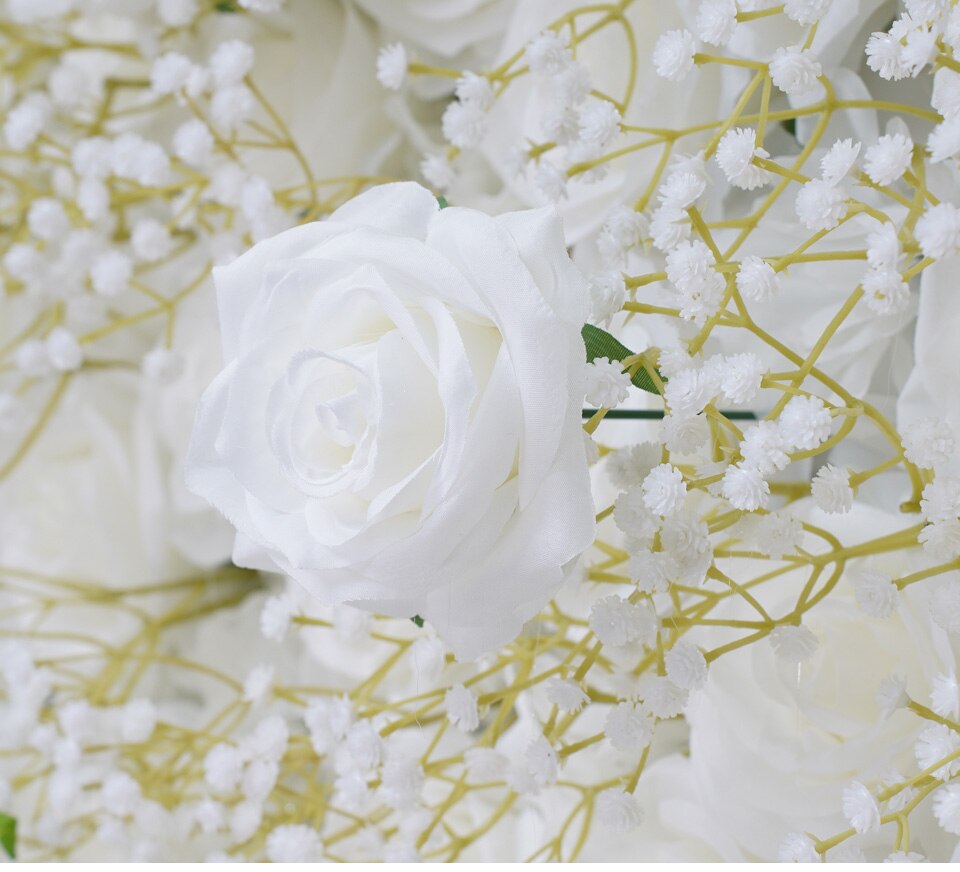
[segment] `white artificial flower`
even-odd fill
[[[893,315],[904,311],[909,304],[910,296],[909,287],[897,270],[877,269],[869,268],[861,281],[866,305],[874,312],[879,315]]]
[[[842,791],[842,806],[844,815],[859,835],[880,829],[880,811],[877,801],[870,792],[862,783],[855,781]]]
[[[737,26],[737,8],[735,0],[702,0],[697,10],[696,23],[697,34],[703,41],[712,45],[725,46],[732,38]]]
[[[770,494],[769,485],[758,468],[742,463],[728,465],[723,475],[721,491],[725,499],[729,501],[733,507],[745,511],[755,511],[766,506]]]
[[[630,702],[621,702],[609,709],[604,726],[605,735],[615,749],[627,753],[639,753],[651,743],[653,737],[655,721],[643,707]]]
[[[476,695],[462,684],[457,684],[446,691],[444,701],[447,717],[452,724],[463,732],[468,733],[473,732],[479,725],[479,715]]]
[[[657,631],[657,619],[648,606],[641,603],[632,603],[616,595],[611,595],[594,603],[589,619],[589,625],[597,637],[603,644],[618,647],[634,642],[649,644],[655,638]]]
[[[796,214],[803,226],[812,231],[827,231],[837,226],[846,213],[847,192],[844,188],[826,182],[820,179],[814,179],[801,186],[795,201]]]
[[[599,823],[620,833],[626,833],[635,830],[641,823],[643,819],[642,811],[635,797],[617,788],[610,788],[597,794],[595,801],[595,812]]]
[[[266,857],[272,863],[299,863],[316,862],[322,855],[323,847],[318,834],[313,828],[305,824],[286,824],[275,827],[269,834],[266,841]]]
[[[855,593],[858,604],[869,616],[877,618],[887,618],[895,612],[899,604],[899,590],[889,577],[875,571],[866,571],[861,573],[855,584]]]
[[[43,344],[46,357],[53,369],[59,372],[71,372],[79,369],[83,362],[84,356],[83,348],[74,335],[63,327],[57,326],[49,333]]]
[[[829,437],[832,429],[832,418],[829,411],[819,397],[811,396],[795,396],[787,403],[777,420],[784,443],[802,451],[812,450],[817,447]]]
[[[960,116],[949,119],[936,126],[930,133],[927,140],[927,146],[930,152],[931,163],[940,163],[956,156],[960,151]]]
[[[822,511],[833,514],[848,513],[852,508],[854,493],[849,483],[850,479],[850,469],[836,467],[830,464],[826,464],[818,470],[811,483],[811,492],[814,502]]]
[[[626,287],[622,274],[616,271],[609,270],[593,276],[589,281],[589,291],[591,303],[591,322],[598,324],[608,324],[611,318],[621,311],[626,298]]]
[[[756,144],[756,133],[753,129],[735,127],[725,133],[718,144],[715,157],[718,165],[732,186],[746,190],[752,190],[762,186],[769,181],[770,175],[768,171],[753,164],[753,157],[769,158],[769,152]]]
[[[947,832],[956,835],[960,835],[960,784],[955,783],[942,786],[933,793],[933,813],[941,827]]]
[[[644,502],[647,507],[653,514],[661,516],[671,515],[682,509],[687,492],[687,488],[680,470],[668,463],[663,463],[653,468],[644,479],[641,486]]]
[[[784,7],[784,13],[795,22],[805,26],[813,24],[820,20],[831,6],[833,0],[786,0]]]
[[[957,680],[956,675],[951,672],[947,674],[938,674],[931,680],[931,707],[935,713],[941,716],[955,720],[960,716],[960,684]]]
[[[394,43],[381,49],[376,62],[376,78],[384,87],[395,91],[401,89],[406,79],[408,70],[408,58],[406,48],[400,43]]]
[[[707,681],[707,663],[701,650],[688,642],[681,641],[674,644],[664,656],[667,677],[679,687],[689,690],[701,689]]]
[[[585,365],[585,396],[588,403],[600,408],[614,408],[628,398],[632,380],[619,361],[612,361],[602,356]]]
[[[563,582],[563,567],[591,543],[595,524],[581,430],[583,342],[580,332],[588,308],[585,282],[568,260],[557,217],[546,211],[509,214],[494,219],[468,209],[441,210],[432,194],[413,183],[374,188],[338,210],[327,222],[300,227],[259,244],[235,262],[217,270],[227,367],[202,398],[186,473],[190,487],[223,511],[240,531],[234,556],[239,563],[277,566],[326,602],[355,601],[365,609],[427,619],[460,657],[471,656],[511,639]],[[376,447],[382,437],[384,452],[398,426],[423,455],[417,480],[405,484],[410,468],[387,465]],[[393,482],[421,494],[425,522],[397,533],[389,518],[411,511],[407,501],[379,501],[378,494]],[[273,264],[285,264],[281,282],[309,276],[310,294],[290,295],[273,286]],[[334,522],[340,493],[375,506],[364,519],[352,514]],[[270,435],[251,443],[218,437],[238,424],[248,434],[270,415]],[[247,512],[243,469],[252,461],[258,469],[258,512]],[[382,333],[372,335],[352,307],[342,308],[345,293],[382,325]],[[417,592],[405,588],[401,565],[417,566]],[[484,558],[479,560],[468,545],[473,535],[483,537]],[[381,418],[380,396],[403,398]],[[539,529],[549,534],[546,548],[531,548]],[[419,325],[409,312],[428,312],[429,326]],[[317,543],[311,557],[304,554],[304,535]],[[508,521],[502,513],[504,498],[516,503]],[[464,335],[483,358],[466,355]],[[378,540],[375,558],[362,543]],[[548,347],[554,366],[541,366]],[[539,349],[532,357],[518,353],[523,347]],[[482,602],[467,593],[483,588]],[[515,415],[517,429],[503,427]],[[308,519],[330,517],[321,526]]]
[[[689,694],[688,690],[677,685],[668,677],[656,676],[647,680],[643,692],[643,709],[648,713],[659,719],[669,719],[681,714],[688,702]]]
[[[686,77],[692,70],[694,66],[694,58],[697,48],[695,37],[688,30],[673,30],[662,34],[657,40],[652,53],[652,61],[657,74],[662,77],[674,81],[678,81]]]
[[[548,701],[555,705],[563,711],[571,713],[579,711],[588,701],[589,697],[576,683],[568,679],[562,679],[554,677],[547,683],[546,694]]]
[[[881,136],[876,143],[867,150],[864,159],[864,170],[875,184],[886,186],[891,184],[903,176],[910,165],[913,153],[913,142],[907,134],[896,133]]]
[[[902,441],[905,457],[919,467],[931,469],[946,462],[954,453],[956,446],[956,440],[953,430],[946,421],[931,416],[913,422],[902,428]]]
[[[738,289],[745,299],[760,302],[773,299],[780,293],[781,286],[779,276],[771,265],[758,256],[751,255],[744,258],[741,262],[737,273],[736,284]]]
[[[855,164],[861,148],[861,143],[849,138],[841,140],[836,140],[827,152],[821,159],[820,163],[822,180],[834,186],[847,176]]]
[[[547,29],[536,37],[524,49],[524,59],[534,74],[545,76],[553,76],[564,72],[572,62],[573,58],[565,35]]]
[[[781,842],[778,852],[778,860],[782,863],[796,862],[801,863],[821,863],[821,856],[817,853],[814,843],[806,834],[791,833]]]
[[[555,783],[559,774],[559,765],[556,753],[545,736],[540,735],[529,744],[525,752],[524,758],[527,771],[535,784],[542,787]]]
[[[788,664],[795,665],[803,662],[812,657],[818,646],[817,638],[808,628],[802,625],[796,626],[777,626],[769,636],[777,658]]]
[[[823,71],[813,52],[796,45],[779,47],[774,53],[769,64],[770,77],[774,85],[790,96],[800,96],[810,92]]]
[[[950,203],[942,202],[927,209],[917,222],[915,229],[915,236],[925,257],[938,259],[957,253],[960,248],[960,210]]]

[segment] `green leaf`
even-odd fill
[[[17,823],[16,819],[11,816],[4,813],[0,812],[0,846],[12,860],[16,858],[16,837]]]
[[[214,4],[215,11],[226,13],[235,13],[239,11],[231,0],[220,0]]]
[[[410,619],[417,627],[422,628],[424,625],[424,619],[418,614],[410,618]]]
[[[450,205],[444,196],[441,195],[436,198],[438,202],[440,209],[446,208]]]
[[[621,361],[633,355],[630,350],[609,333],[591,324],[585,324],[581,331],[586,348],[586,358],[589,363],[598,358],[607,358],[612,361]],[[651,377],[644,368],[640,368],[632,378],[633,385],[647,392],[659,395],[659,390]],[[662,382],[666,380],[661,376]]]

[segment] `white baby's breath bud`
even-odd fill
[[[556,753],[545,736],[541,735],[532,741],[528,746],[525,752],[524,759],[527,771],[537,786],[543,787],[555,783],[559,774],[559,765]]]
[[[905,77],[910,73],[904,54],[904,48],[899,39],[887,32],[875,32],[870,36],[866,47],[867,65],[883,79],[896,81]]]
[[[591,320],[597,324],[608,324],[611,318],[621,311],[626,298],[626,286],[623,276],[619,271],[607,270],[591,277],[589,281],[589,291],[591,302]]]
[[[37,91],[28,95],[7,112],[6,119],[3,124],[3,133],[9,147],[16,150],[25,149],[33,144],[42,131],[52,113],[52,106],[49,98]]]
[[[258,664],[251,669],[243,683],[243,698],[245,702],[255,706],[265,702],[271,690],[274,677],[274,668],[267,664]]]
[[[678,81],[683,79],[691,72],[694,66],[694,56],[697,50],[696,38],[688,30],[672,30],[664,33],[659,37],[653,49],[652,60],[656,74],[671,81]]]
[[[653,244],[657,249],[663,252],[669,252],[679,244],[691,237],[692,228],[688,214],[685,210],[666,206],[660,206],[651,214],[649,229],[650,237]]]
[[[199,119],[192,119],[179,126],[173,135],[172,146],[174,154],[187,165],[193,168],[202,168],[206,166],[212,157],[215,141],[213,136],[207,125]]]
[[[761,302],[775,298],[779,293],[781,288],[779,276],[773,268],[759,256],[752,255],[744,258],[741,262],[737,273],[736,282],[737,287],[744,299]]]
[[[956,835],[960,835],[960,784],[953,783],[941,787],[934,792],[932,806],[933,812],[939,824],[946,832]]]
[[[933,768],[941,761],[960,750],[960,735],[944,724],[930,724],[921,731],[914,746],[914,754],[919,767],[924,770]],[[931,773],[934,778],[946,780],[960,772],[960,759],[956,758],[934,769]]]
[[[861,148],[861,142],[855,142],[852,138],[836,140],[820,161],[821,175],[823,181],[831,185],[835,185],[845,178],[854,166]]]
[[[595,812],[599,823],[620,833],[625,833],[633,831],[642,823],[643,817],[642,811],[635,797],[618,788],[610,788],[597,794],[595,802]]]
[[[701,0],[696,19],[696,30],[700,39],[712,45],[725,46],[732,38],[737,26],[737,8],[735,0]]]
[[[670,174],[658,190],[657,195],[659,200],[666,208],[682,210],[686,209],[693,205],[706,190],[706,180],[703,176],[688,172],[676,171]]]
[[[648,593],[662,592],[667,590],[671,582],[678,574],[678,568],[675,561],[671,555],[661,552],[654,552],[644,549],[632,554],[628,562],[628,574],[639,590]]]
[[[798,396],[792,398],[784,408],[778,420],[784,443],[804,452],[816,448],[829,437],[832,429],[832,418],[829,411],[819,397],[811,396]]]
[[[718,144],[715,157],[717,163],[732,186],[746,190],[752,190],[769,182],[769,172],[753,164],[753,157],[769,158],[769,152],[756,145],[756,132],[749,128],[733,128],[725,133]]]
[[[817,852],[814,844],[808,835],[797,833],[792,833],[783,840],[778,849],[778,860],[782,863],[821,863],[821,857]]]
[[[832,4],[833,0],[786,0],[784,7],[784,13],[795,22],[805,26],[813,24],[820,20]]]
[[[920,504],[921,512],[926,520],[935,522],[956,519],[960,513],[960,479],[953,475],[939,474],[924,487]]]
[[[479,725],[479,715],[476,695],[462,684],[456,684],[445,693],[444,701],[447,717],[451,724],[463,732],[470,733],[477,729]]]
[[[241,40],[234,39],[219,44],[210,59],[209,66],[215,86],[219,88],[239,84],[253,67],[255,57],[253,46]]]
[[[156,7],[158,16],[163,23],[170,27],[182,27],[191,23],[199,12],[198,0],[157,0]]]
[[[607,715],[604,728],[605,735],[616,750],[626,753],[639,753],[651,743],[653,737],[655,721],[641,706],[630,702],[621,702],[610,709]]]
[[[176,52],[167,52],[156,59],[151,69],[150,80],[150,86],[153,93],[160,96],[176,93],[184,87],[193,68],[192,62],[185,56]]]
[[[420,171],[425,180],[436,190],[442,192],[448,190],[455,180],[456,176],[452,165],[444,154],[431,154],[424,157],[420,164]]]
[[[869,268],[860,282],[864,293],[864,301],[868,308],[877,315],[885,316],[898,314],[906,310],[910,301],[909,286],[898,271],[884,269],[880,270]]]
[[[960,521],[957,517],[925,525],[917,536],[925,551],[935,559],[945,561],[954,560],[960,557]]]
[[[568,177],[565,171],[551,161],[545,159],[541,159],[537,162],[533,177],[534,185],[543,198],[549,203],[556,203],[567,197],[567,187]]]
[[[687,690],[696,690],[702,688],[707,682],[707,664],[704,656],[700,649],[688,642],[678,641],[664,656],[667,677],[676,685]]]
[[[605,149],[620,132],[621,117],[619,112],[613,104],[607,100],[597,99],[590,99],[579,112],[579,136],[582,141],[594,145],[600,149]]]
[[[931,100],[931,104],[945,119],[950,120],[960,115],[960,74],[945,67],[941,67],[934,75],[934,85]]]
[[[774,85],[790,96],[802,96],[812,90],[822,72],[821,66],[813,52],[796,45],[778,48],[774,53],[769,64],[770,77]]]
[[[27,223],[31,233],[35,238],[47,241],[54,241],[66,235],[72,225],[62,203],[55,199],[46,197],[42,197],[32,201],[27,214]]]
[[[279,642],[283,640],[289,628],[294,612],[293,604],[289,596],[285,594],[278,594],[267,599],[261,609],[259,622],[261,633],[266,639]]]
[[[934,587],[931,593],[929,604],[931,616],[936,624],[949,632],[954,633],[960,632],[960,582],[952,579],[943,581]]]
[[[721,372],[721,390],[728,401],[736,406],[751,402],[758,394],[765,369],[763,362],[757,355],[750,352],[727,355],[723,360]]]
[[[951,118],[936,126],[928,136],[927,147],[930,152],[930,159],[932,163],[939,163],[955,157],[960,151],[960,116]]]
[[[904,452],[908,460],[920,467],[930,469],[945,463],[954,454],[956,447],[956,440],[952,429],[945,420],[928,417],[902,427],[902,440]]]
[[[642,542],[652,539],[657,527],[657,521],[651,514],[646,505],[643,491],[638,487],[634,487],[620,494],[614,504],[614,520],[617,526],[622,532],[636,541]]]
[[[487,129],[487,117],[483,109],[475,104],[452,101],[446,108],[442,117],[442,130],[444,138],[453,145],[462,149],[471,149],[477,147],[484,137]]]
[[[120,771],[113,771],[103,779],[100,790],[100,800],[104,809],[109,813],[121,817],[125,817],[133,813],[142,796],[140,784],[128,774]]]
[[[796,626],[778,626],[772,632],[769,638],[778,659],[783,662],[790,665],[796,665],[810,659],[816,651],[818,644],[817,637],[806,627],[802,625]]]
[[[323,848],[318,832],[306,824],[285,824],[276,827],[267,835],[266,846],[266,857],[272,863],[306,863],[319,861],[322,856]]]
[[[117,296],[128,289],[133,270],[133,266],[129,257],[116,249],[112,249],[98,256],[91,267],[90,276],[93,289],[99,294],[110,297]]]
[[[669,451],[683,455],[692,454],[705,445],[710,437],[709,426],[703,415],[669,414],[661,422],[661,438]]]
[[[814,179],[802,185],[797,195],[795,203],[796,214],[801,223],[809,230],[818,232],[832,229],[838,225],[846,212],[847,191],[842,187],[833,185],[819,179]]]
[[[683,712],[689,700],[689,691],[678,686],[669,677],[655,676],[647,679],[642,695],[643,699],[643,709],[655,718],[666,720],[677,716]]]
[[[406,80],[408,69],[408,57],[406,49],[401,43],[397,42],[380,49],[376,63],[376,78],[382,86],[390,90],[399,91]]]
[[[182,355],[170,349],[160,347],[151,350],[144,357],[141,364],[141,369],[145,377],[161,384],[171,385],[178,380],[185,370],[185,362]]]
[[[746,430],[739,449],[745,464],[756,468],[764,475],[785,468],[789,461],[787,451],[790,446],[785,440],[781,428],[775,421],[763,421]]]
[[[822,511],[832,514],[840,514],[849,512],[852,507],[854,494],[850,484],[850,470],[827,464],[818,470],[811,484],[811,492],[814,502]]]
[[[572,62],[573,58],[565,35],[549,30],[543,32],[529,42],[524,51],[524,60],[535,75],[554,76],[564,72]]]
[[[864,159],[864,168],[867,174],[875,184],[886,186],[891,184],[901,177],[909,167],[913,152],[913,143],[909,136],[901,133],[882,135],[876,143],[867,150]]]
[[[641,488],[645,505],[653,514],[661,516],[671,515],[682,509],[687,492],[687,487],[681,471],[669,463],[662,463],[653,468],[644,479]]]
[[[960,687],[955,674],[951,672],[947,674],[937,674],[931,681],[931,707],[935,713],[941,716],[955,720],[960,714]]]
[[[784,512],[773,512],[760,519],[756,533],[758,550],[776,560],[780,559],[785,555],[794,553],[803,540],[804,532],[801,522],[795,517]]]
[[[232,133],[252,115],[256,104],[252,93],[246,85],[236,84],[218,88],[214,93],[210,103],[211,116],[215,124],[228,133]]]
[[[734,508],[744,511],[754,511],[767,505],[770,493],[769,486],[762,474],[757,468],[741,463],[729,465],[723,475],[721,490],[724,498],[728,500]]]
[[[875,695],[876,701],[881,710],[881,716],[886,719],[895,711],[906,706],[908,702],[905,677],[901,674],[894,673],[881,680]]]
[[[244,764],[243,756],[236,746],[221,743],[214,746],[205,756],[203,765],[206,783],[215,791],[226,794],[236,788],[240,781]]]
[[[79,369],[83,362],[84,356],[83,348],[71,332],[62,327],[56,327],[48,335],[44,342],[47,357],[54,370],[61,372],[70,372]]]
[[[594,603],[589,619],[590,627],[602,643],[614,647],[621,647],[632,642],[648,644],[656,637],[657,627],[656,617],[646,605],[639,603],[634,604],[616,595],[611,595]]]
[[[546,699],[563,711],[570,713],[574,713],[578,711],[588,702],[589,698],[585,692],[574,682],[568,679],[562,679],[554,677],[546,684]]]
[[[855,781],[842,791],[842,804],[843,814],[858,834],[878,831],[880,827],[880,811],[877,801],[870,792],[862,783]]]
[[[607,472],[612,483],[622,490],[641,485],[651,469],[660,462],[661,448],[659,444],[651,442],[644,442],[621,449],[608,455],[606,462]]]
[[[860,572],[855,584],[855,594],[858,605],[867,614],[875,618],[887,618],[895,612],[899,604],[899,591],[889,576],[874,570],[865,570]]]
[[[131,247],[138,258],[146,262],[154,262],[159,261],[167,257],[173,248],[173,239],[167,227],[160,222],[153,219],[143,219],[135,225],[131,238]]]
[[[915,236],[925,257],[939,259],[955,254],[960,248],[960,210],[951,203],[942,202],[927,209],[916,223]]]
[[[612,361],[607,358],[597,358],[585,365],[585,395],[587,402],[601,408],[614,408],[628,398],[631,384],[630,374],[624,372],[623,365],[618,361]]]

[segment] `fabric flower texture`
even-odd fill
[[[595,523],[581,425],[585,349],[580,333],[588,308],[587,285],[566,254],[560,221],[549,208],[492,217],[463,207],[442,209],[432,194],[413,182],[375,187],[334,212],[329,220],[305,225],[259,243],[230,265],[214,270],[226,364],[200,401],[187,468],[188,487],[223,512],[237,529],[233,559],[243,566],[284,571],[326,604],[345,603],[397,617],[420,616],[432,624],[459,658],[472,658],[511,640],[560,587],[567,565],[592,543]]]

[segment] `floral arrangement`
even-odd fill
[[[960,397],[960,306],[952,272],[960,261],[960,6],[951,0],[92,0],[1,0],[0,30],[0,848],[12,858],[44,861],[947,861],[960,858]]]

